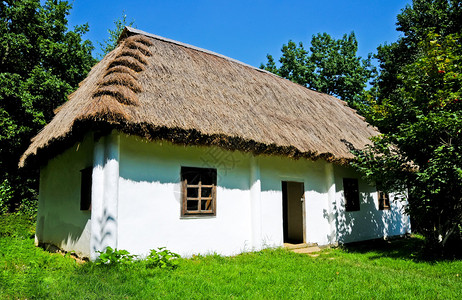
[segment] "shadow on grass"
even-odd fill
[[[422,237],[416,236],[413,236],[390,240],[375,240],[351,243],[341,246],[341,248],[350,253],[370,254],[368,256],[370,260],[378,259],[386,257],[396,259],[408,259],[418,262],[436,262],[445,261],[462,260],[461,245],[456,245],[443,254],[439,251],[433,250],[428,247]]]

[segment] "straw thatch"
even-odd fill
[[[162,139],[181,144],[215,145],[228,149],[252,152],[256,154],[273,154],[314,159],[322,158],[334,162],[343,163],[352,157],[346,144],[350,143],[356,148],[362,148],[377,131],[368,124],[342,101],[326,94],[313,91],[270,73],[214,53],[127,27],[121,37],[118,47],[97,64],[65,104],[57,110],[54,119],[35,137],[20,161],[20,167],[32,156],[47,158],[57,154],[72,143],[82,138],[85,132],[115,129],[125,133],[137,135],[151,140]]]

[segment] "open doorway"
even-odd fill
[[[284,243],[298,244],[305,243],[305,221],[304,188],[304,183],[302,182],[282,181],[283,209],[283,221],[284,239]]]

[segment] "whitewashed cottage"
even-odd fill
[[[342,101],[326,94],[313,91],[275,75],[212,52],[127,27],[122,34],[118,46],[96,65],[65,104],[57,109],[55,117],[34,139],[19,163],[36,164],[41,170],[36,237],[39,244],[51,244],[93,259],[108,246],[129,251],[134,254],[146,254],[151,249],[163,246],[182,255],[215,253],[228,255],[291,243],[337,244],[405,234],[410,231],[409,217],[404,214],[402,203],[391,201],[374,187],[367,184],[347,165],[352,156],[346,144],[350,143],[357,148],[363,148],[377,132]]]

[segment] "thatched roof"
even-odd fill
[[[343,101],[331,96],[311,90],[275,75],[212,52],[127,27],[120,38],[118,46],[96,65],[74,93],[69,96],[69,100],[58,109],[53,120],[40,131],[20,160],[20,167],[33,155],[45,159],[62,151],[63,147],[81,139],[86,131],[104,128],[113,129],[153,140],[162,139],[181,144],[191,144],[216,145],[227,149],[247,151],[257,154],[277,154],[292,157],[320,158],[341,163],[352,158],[345,141],[361,149],[377,131],[370,126]]]

